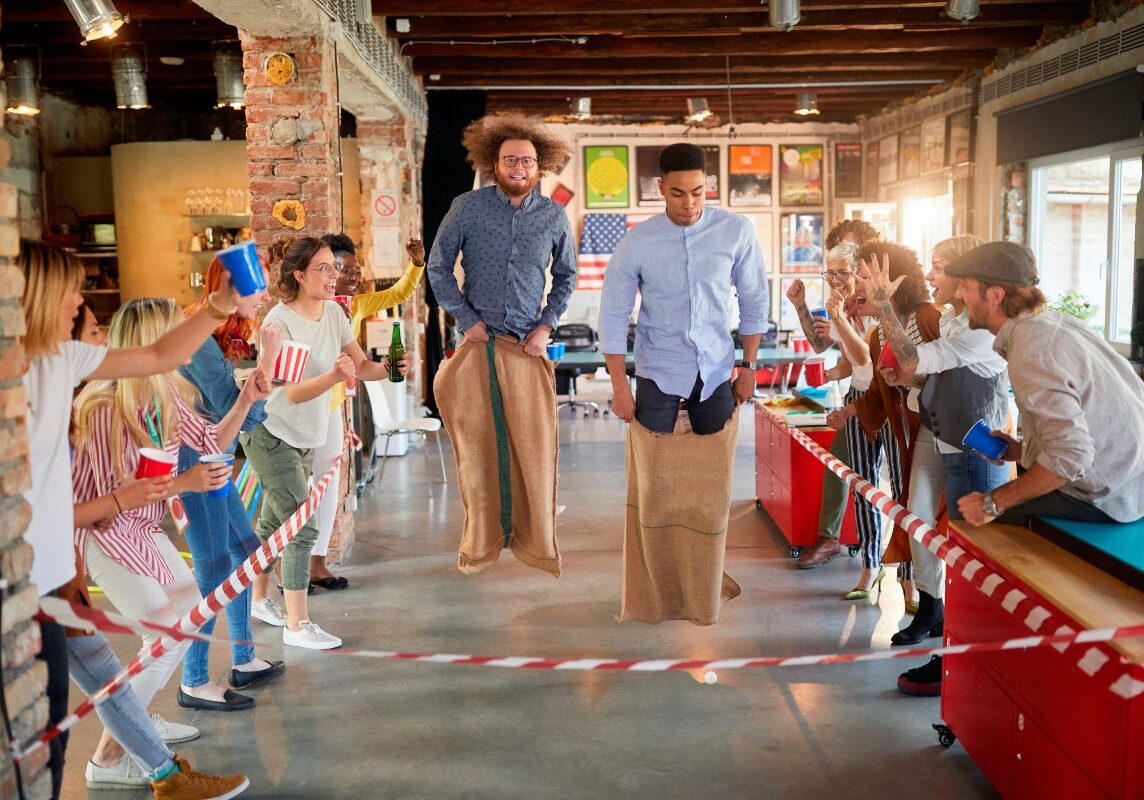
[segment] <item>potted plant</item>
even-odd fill
[[[1058,298],[1049,304],[1050,308],[1075,317],[1083,322],[1087,322],[1095,314],[1096,309],[1084,294],[1075,290],[1066,290]]]

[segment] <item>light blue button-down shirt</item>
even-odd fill
[[[575,282],[577,267],[572,230],[564,207],[533,190],[516,209],[505,192],[495,185],[465,193],[455,199],[438,232],[429,257],[427,270],[433,291],[441,306],[454,316],[464,331],[483,321],[491,335],[514,334],[522,339],[542,322],[554,328],[567,307]],[[461,265],[464,272],[464,289],[459,289],[453,272],[457,253],[462,253]],[[552,282],[543,308],[546,272],[551,263]]]
[[[679,226],[662,213],[634,227],[621,239],[605,273],[600,314],[600,350],[605,354],[625,354],[627,327],[638,289],[642,297],[635,338],[635,374],[652,380],[663,393],[688,398],[698,375],[703,381],[702,401],[729,379],[736,360],[728,313],[733,285],[737,291],[740,316],[740,335],[760,334],[765,330],[768,316],[768,290],[765,265],[752,223],[746,218],[722,209],[708,207],[693,226]]]

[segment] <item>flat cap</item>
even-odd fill
[[[946,265],[945,273],[953,277],[975,279],[986,283],[1025,287],[1035,286],[1039,281],[1034,253],[1029,247],[1016,243],[1000,241],[986,243],[958,257]]]

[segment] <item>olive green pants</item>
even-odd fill
[[[261,511],[255,532],[264,542],[302,505],[309,493],[308,480],[312,472],[313,450],[293,447],[275,436],[260,424],[253,430],[240,436],[241,444],[261,483],[263,491]],[[282,557],[282,587],[287,590],[305,590],[309,588],[310,555],[319,533],[313,515],[293,539],[285,546]]]

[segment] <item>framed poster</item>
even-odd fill
[[[659,157],[665,145],[653,145],[647,146],[641,145],[636,147],[636,172],[637,206],[662,206],[665,202],[658,185],[660,176]]]
[[[799,279],[794,277],[782,277],[779,281],[777,296],[781,306],[779,324],[781,330],[795,331],[799,336],[803,335],[797,311],[785,294],[794,280]],[[806,301],[808,308],[822,308],[824,304],[824,282],[822,278],[817,276],[801,278],[805,288]]]
[[[773,201],[773,149],[771,145],[729,145],[728,166],[729,205],[733,207],[756,206],[771,206]]]
[[[894,134],[881,139],[878,143],[879,165],[878,175],[880,184],[889,184],[898,180],[898,135]]]
[[[953,166],[970,162],[972,113],[970,108],[947,116],[947,140],[946,166]]]
[[[865,196],[868,199],[876,199],[878,195],[879,173],[879,152],[878,141],[866,143],[866,158],[864,174]]]
[[[585,181],[585,207],[589,209],[626,208],[630,206],[629,185],[629,162],[628,147],[624,145],[616,146],[584,146]]]
[[[819,274],[823,267],[823,213],[786,213],[781,215],[781,273],[806,273]]]
[[[824,145],[780,145],[780,205],[789,206],[818,206],[824,204],[823,175]]]
[[[562,183],[557,183],[553,189],[550,197],[561,206],[567,206],[574,196],[574,192]]]
[[[721,205],[720,177],[721,173],[721,149],[719,145],[701,145],[705,155],[707,188],[705,199],[707,204]]]
[[[920,173],[921,161],[921,136],[919,126],[899,133],[899,181],[918,177]]]
[[[835,176],[834,193],[836,198],[860,198],[863,194],[862,174],[863,170],[863,150],[861,142],[836,142],[834,146]]]
[[[945,145],[946,121],[944,117],[934,117],[923,122],[921,126],[921,174],[928,174],[941,171],[945,164]]]

